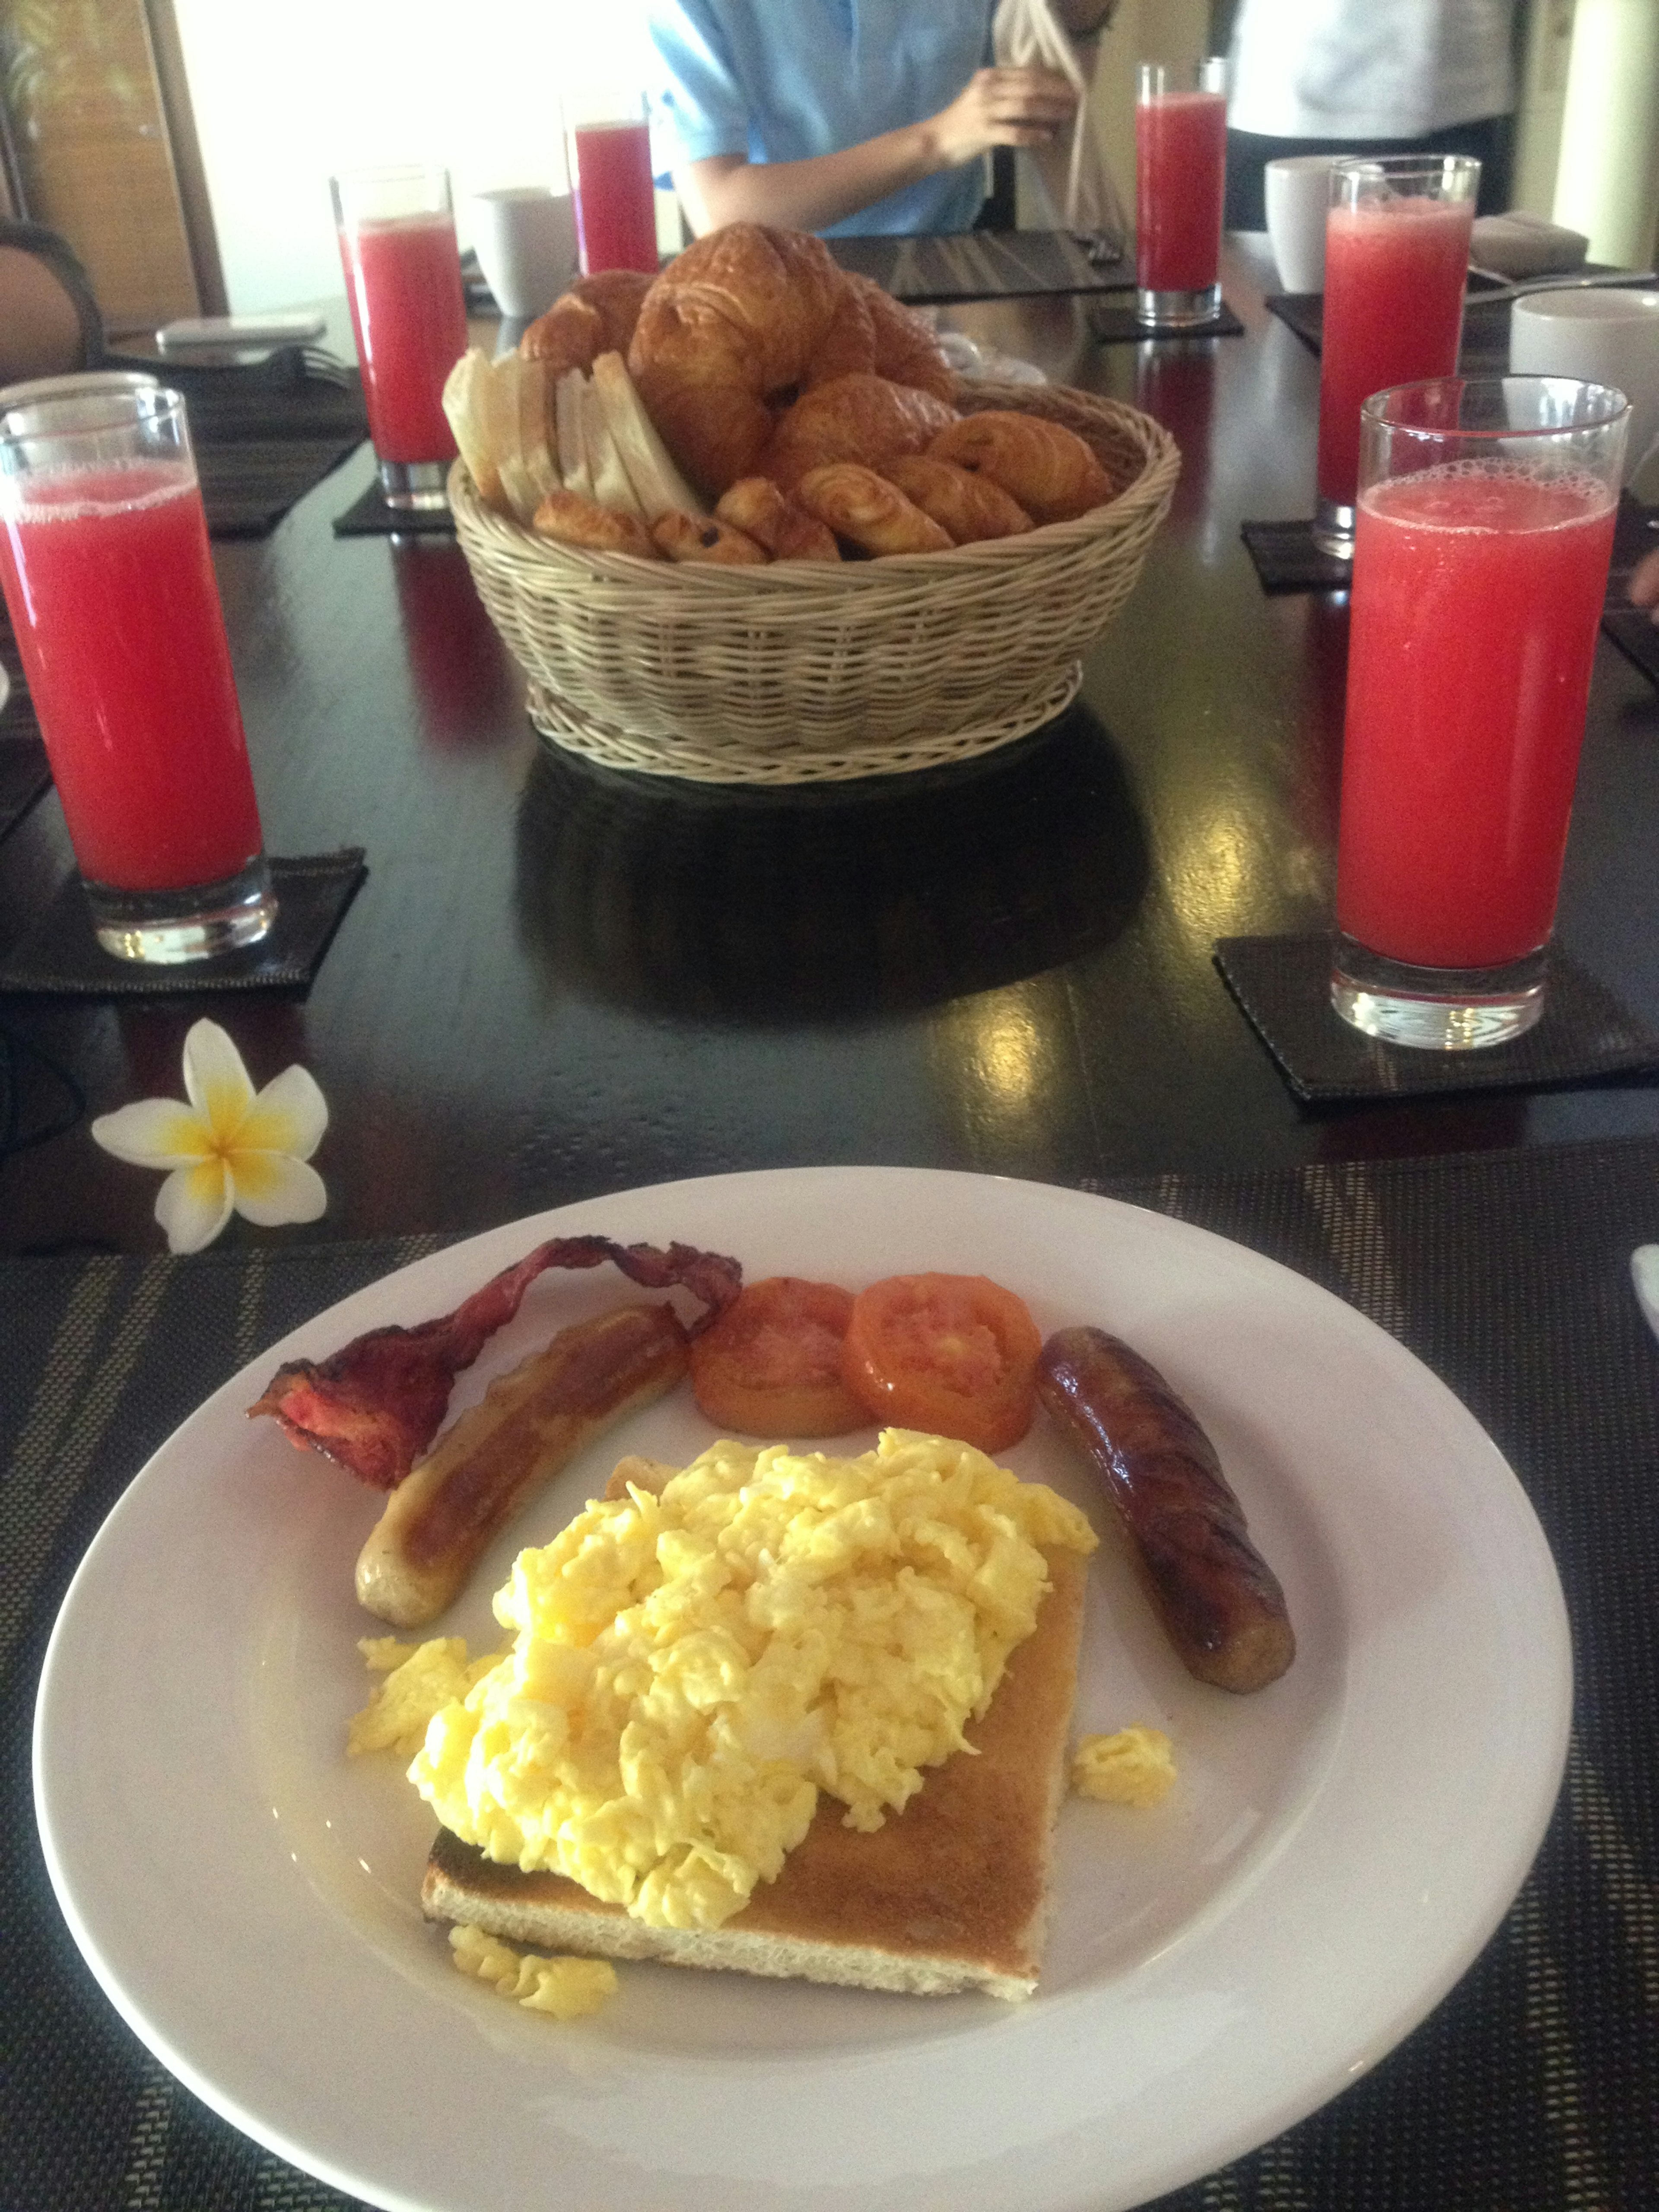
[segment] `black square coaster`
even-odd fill
[[[1262,303],[1268,311],[1283,322],[1316,355],[1322,350],[1323,293],[1310,294],[1267,295]]]
[[[332,521],[336,536],[399,536],[416,535],[454,536],[454,520],[447,507],[438,509],[408,509],[391,507],[385,500],[377,480]]]
[[[1659,1036],[1637,1021],[1611,993],[1559,947],[1550,952],[1545,1010],[1534,1028],[1509,1043],[1480,1049],[1446,1053],[1393,1046],[1362,1034],[1340,1018],[1329,1002],[1331,938],[1322,933],[1309,936],[1224,939],[1216,942],[1212,957],[1224,981],[1297,1097],[1306,1103],[1381,1101],[1395,1097],[1583,1082],[1620,1072],[1659,1071]]]
[[[270,867],[279,908],[270,933],[259,944],[209,962],[160,967],[125,962],[107,953],[99,945],[79,878],[70,875],[28,936],[0,963],[0,993],[104,1000],[262,990],[301,993],[308,989],[345,913],[368,872],[362,848],[347,848],[336,854],[270,860]]]
[[[1630,608],[1609,609],[1603,616],[1601,629],[1626,656],[1659,688],[1659,629],[1644,610]]]
[[[1137,319],[1133,301],[1104,301],[1091,304],[1086,311],[1088,325],[1096,341],[1105,343],[1150,341],[1198,340],[1243,334],[1244,325],[1224,300],[1218,316],[1205,325],[1161,325],[1143,324]]]
[[[1313,542],[1311,520],[1242,523],[1240,531],[1264,591],[1271,594],[1348,589],[1352,582],[1352,563],[1323,552]]]

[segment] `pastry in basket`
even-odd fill
[[[655,518],[650,528],[654,544],[671,561],[723,566],[751,566],[766,564],[769,557],[764,548],[740,529],[717,519],[670,509]]]
[[[922,452],[937,435],[957,420],[954,409],[929,393],[871,374],[852,373],[811,387],[779,416],[773,434],[759,455],[755,472],[769,477],[787,491],[793,490],[809,471],[837,460],[856,460],[878,469],[899,455]]]
[[[870,317],[873,340],[872,372],[899,384],[914,386],[948,403],[955,395],[957,379],[936,331],[922,316],[892,296],[873,280],[848,272],[846,280],[850,294],[862,301]]]
[[[714,509],[717,517],[740,530],[764,547],[775,560],[841,561],[840,547],[833,532],[766,477],[740,477],[723,493]]]
[[[845,540],[875,556],[950,550],[952,542],[947,532],[896,487],[871,468],[855,462],[835,461],[810,471],[796,488],[799,502]]]
[[[562,489],[548,495],[536,508],[531,526],[536,534],[562,544],[592,551],[630,553],[652,561],[662,558],[647,526],[637,514],[607,507],[578,493]]]
[[[629,270],[607,270],[579,279],[541,316],[530,325],[520,340],[520,353],[523,357],[547,362],[555,375],[573,368],[588,369],[602,352],[627,353],[643,300],[653,280],[648,274]]]
[[[1009,410],[987,410],[963,417],[945,428],[927,447],[930,455],[989,477],[1019,503],[1039,524],[1074,518],[1111,501],[1117,487],[1088,445],[1074,432],[1040,416]]]
[[[989,477],[927,454],[915,454],[883,464],[881,473],[944,528],[955,545],[981,542],[1028,532],[1033,526],[1032,519],[1017,501]]]

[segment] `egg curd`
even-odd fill
[[[1170,1739],[1163,1730],[1137,1724],[1110,1734],[1085,1736],[1078,1744],[1073,1760],[1072,1787],[1079,1793],[1101,1801],[1147,1808],[1162,1802],[1176,1782],[1176,1771]]]
[[[471,1681],[463,1647],[422,1662],[423,1645],[390,1673],[376,1702],[406,1728],[422,1698],[450,1683],[409,1774],[445,1826],[498,1862],[560,1873],[652,1925],[712,1929],[741,1909],[757,1881],[775,1879],[826,1790],[845,1805],[848,1825],[872,1831],[921,1787],[925,1771],[964,1747],[963,1727],[989,1706],[1010,1652],[1031,1632],[1048,1581],[1042,1545],[1091,1552],[1097,1540],[1084,1514],[1044,1486],[1023,1482],[972,1446],[893,1429],[856,1459],[719,1443],[653,1493],[631,1486],[626,1499],[593,1503],[549,1546],[521,1553],[494,1609],[514,1638],[509,1652]],[[356,1725],[373,1737],[375,1704]]]

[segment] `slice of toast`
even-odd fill
[[[1087,1565],[1082,1554],[1054,1546],[1043,1552],[1052,1582],[1030,1636],[1013,1650],[990,1709],[965,1731],[975,1752],[957,1753],[934,1769],[907,1806],[872,1833],[846,1827],[841,1802],[823,1795],[812,1824],[773,1883],[758,1885],[746,1906],[717,1929],[682,1930],[646,1925],[558,1874],[520,1872],[441,1830],[429,1856],[421,1899],[428,1918],[470,1924],[540,1951],[636,1959],[919,1994],[945,1994],[977,1988],[1005,1999],[1024,1998],[1036,1990],[1045,1931],[1053,1823],[1064,1790]],[[607,1492],[617,1495],[624,1478],[655,1487],[673,1470],[625,1460]]]

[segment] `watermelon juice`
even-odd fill
[[[1200,292],[1217,284],[1224,194],[1226,102],[1219,91],[1168,92],[1138,101],[1136,112],[1137,200],[1136,204],[1137,287],[1146,292]]]
[[[1358,502],[1338,855],[1338,928],[1360,945],[1403,963],[1438,969],[1492,969],[1520,960],[1545,945],[1553,926],[1613,539],[1616,495],[1594,475],[1540,476],[1510,466],[1461,462],[1368,488]]]
[[[1474,201],[1409,196],[1331,208],[1328,218],[1317,455],[1317,489],[1322,504],[1352,508],[1358,484],[1361,405],[1368,396],[1392,386],[1450,374],[1457,364]]]
[[[340,228],[339,241],[353,327],[361,364],[372,441],[379,460],[406,466],[446,462],[456,455],[455,443],[441,401],[448,373],[467,348],[466,315],[453,218],[447,210],[358,222]]]
[[[654,191],[648,126],[644,119],[579,124],[572,131],[574,182],[581,270],[586,276],[616,268],[655,274],[659,266]]]
[[[168,891],[224,882],[261,855],[261,830],[199,489],[190,462],[179,458],[38,475],[9,492],[0,522],[0,577],[79,868],[90,883],[134,892]]]

